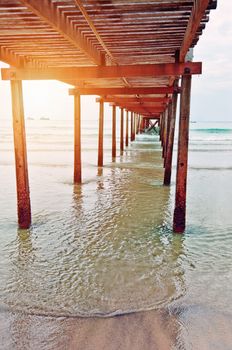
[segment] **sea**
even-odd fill
[[[11,120],[2,120],[0,127],[0,341],[0,349],[37,349],[29,343],[22,343],[27,317],[62,319],[80,317],[109,317],[143,311],[165,309],[178,314],[187,333],[192,331],[188,314],[195,315],[194,322],[207,316],[209,321],[217,315],[224,315],[230,324],[232,319],[232,256],[232,122],[190,122],[189,162],[187,201],[187,219],[185,235],[173,234],[172,224],[175,190],[177,140],[175,139],[171,187],[163,187],[163,165],[160,141],[157,134],[137,134],[136,141],[129,144],[121,156],[119,150],[119,131],[117,143],[117,158],[111,161],[111,118],[106,119],[104,133],[104,168],[97,169],[98,118],[92,120],[84,119],[82,123],[82,141],[83,181],[81,185],[73,185],[73,120],[26,120],[27,147],[32,215],[32,227],[28,230],[19,230],[17,224],[17,212],[13,140]],[[47,341],[39,349],[67,349],[59,345],[52,329],[50,333],[46,330]],[[29,321],[30,329],[25,338],[35,337],[35,330]],[[232,347],[220,347],[219,342],[214,349],[232,349]],[[187,345],[183,349],[198,349]]]

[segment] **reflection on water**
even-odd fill
[[[72,198],[68,207],[48,217],[47,221],[32,228],[30,232],[21,231],[7,246],[9,253],[7,282],[1,285],[3,303],[12,310],[16,309],[33,314],[62,316],[67,315],[108,315],[158,307],[168,304],[182,295],[184,290],[183,271],[179,262],[179,257],[182,253],[182,241],[167,231],[166,224],[170,193],[168,189],[162,187],[162,169],[159,142],[140,142],[125,153],[125,158],[111,165],[110,163],[99,173],[96,181],[74,186]]]
[[[231,201],[232,195],[232,133],[222,131],[216,133],[196,130],[191,132],[189,163],[187,214],[187,229],[184,236],[173,235],[171,231],[174,193],[174,175],[171,188],[162,187],[163,169],[160,146],[157,138],[142,136],[111,163],[110,139],[106,139],[105,166],[98,171],[96,165],[97,153],[92,151],[97,147],[97,135],[88,139],[94,129],[88,129],[83,149],[83,185],[72,185],[72,134],[69,126],[61,128],[66,135],[58,141],[52,126],[37,133],[34,128],[29,141],[29,166],[33,219],[33,227],[28,231],[17,231],[15,200],[15,187],[13,149],[8,136],[0,140],[0,203],[1,207],[0,224],[0,345],[4,344],[4,349],[63,349],[74,328],[78,338],[83,341],[97,330],[103,335],[106,325],[120,336],[125,325],[129,335],[134,326],[138,333],[133,339],[147,341],[156,315],[163,321],[154,324],[161,332],[169,328],[167,318],[175,327],[176,341],[174,349],[213,349],[212,338],[218,349],[231,349],[232,340],[230,336],[232,307],[231,296],[232,261],[231,257],[232,233]],[[76,316],[106,316],[154,308],[156,311],[124,316],[123,322],[119,317],[94,319],[76,318]],[[80,327],[86,327],[86,333],[81,334]],[[54,146],[55,154],[49,147],[49,142]],[[44,146],[41,152],[38,137]],[[104,338],[106,350],[109,338]],[[170,334],[164,333],[163,338],[168,339]],[[158,349],[170,349],[166,345]],[[135,348],[135,341],[129,348]],[[96,341],[93,335],[91,344]]]

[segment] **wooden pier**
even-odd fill
[[[169,186],[171,181],[172,159],[178,95],[180,95],[180,107],[175,206],[173,225],[174,232],[181,233],[185,230],[188,157],[189,121],[192,74],[202,74],[202,62],[191,62],[191,50],[197,43],[209,18],[210,10],[216,9],[217,0],[166,0],[138,1],[116,0],[108,1],[84,0],[0,0],[0,60],[8,64],[9,68],[1,69],[2,79],[10,81],[11,85],[18,208],[18,222],[20,228],[29,228],[31,224],[31,215],[25,129],[24,122],[22,80],[57,80],[70,84],[69,94],[74,97],[74,183],[81,183],[82,178],[81,145],[81,95],[98,95],[99,113],[98,165],[104,167],[104,145],[103,141],[104,111],[104,103],[110,103],[112,107],[112,161],[116,156],[116,109],[120,108],[120,155],[126,147],[135,140],[136,134],[142,131],[153,119],[160,125],[160,139],[163,150],[164,166],[164,185]]]

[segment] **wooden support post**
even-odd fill
[[[160,136],[161,146],[163,146],[163,131],[164,117],[164,113],[161,114],[160,127]]]
[[[187,179],[188,153],[189,127],[190,102],[191,94],[191,75],[186,75],[182,77],[182,82],[181,87],[182,89],[180,105],[179,133],[178,146],[177,174],[176,179],[176,190],[175,205],[173,225],[174,232],[179,233],[183,233],[185,229],[186,213],[186,201]]]
[[[134,114],[135,113],[131,112],[131,141],[134,141],[135,137],[134,132],[134,120],[135,116],[134,118]]]
[[[171,180],[172,164],[173,149],[174,139],[175,127],[176,117],[176,113],[178,94],[176,93],[175,92],[173,96],[172,107],[170,124],[170,128],[169,132],[167,149],[166,156],[165,168],[164,177],[164,185],[170,185]]]
[[[104,122],[104,103],[102,99],[99,103],[99,127],[98,144],[98,166],[101,167],[103,166],[103,140]]]
[[[138,115],[139,114],[135,113],[134,122],[134,134],[136,138],[137,130],[137,123]]]
[[[121,155],[123,154],[124,146],[124,110],[125,109],[121,108],[121,113],[120,128],[120,151]]]
[[[112,107],[112,157],[113,159],[116,158],[116,107],[114,104]]]
[[[136,134],[140,133],[139,132],[139,125],[140,119],[140,115],[137,115],[136,122]]]
[[[167,109],[167,127],[166,134],[165,145],[164,162],[164,168],[165,166],[167,153],[168,145],[169,135],[170,129],[170,125],[172,113],[172,103],[170,102]]]
[[[81,99],[80,95],[76,94],[78,95],[74,95],[74,183],[81,183],[82,174],[81,157]]]
[[[129,113],[127,109],[126,111],[126,135],[125,142],[125,146],[128,147],[129,141]]]
[[[165,157],[166,149],[166,145],[167,129],[167,121],[168,117],[167,108],[164,113],[163,129],[163,138],[162,147],[163,145],[162,155],[163,159]]]
[[[12,106],[13,122],[14,141],[15,153],[16,180],[17,190],[18,216],[18,223],[20,228],[25,229],[29,229],[31,222],[31,216],[30,193],[29,189],[28,168],[27,159],[26,138],[24,118],[23,96],[22,87],[22,81],[11,81]]]

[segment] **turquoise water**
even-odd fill
[[[28,155],[33,222],[30,230],[20,232],[17,228],[14,163],[12,132],[9,122],[2,122],[0,129],[0,284],[0,307],[2,311],[44,316],[106,316],[144,310],[191,305],[200,305],[221,313],[232,314],[231,300],[232,290],[230,281],[232,277],[232,261],[231,257],[232,233],[231,201],[232,195],[232,123],[191,123],[190,140],[187,208],[187,228],[184,236],[171,234],[175,184],[175,172],[176,144],[175,149],[172,183],[170,188],[162,187],[163,173],[160,144],[156,135],[138,136],[136,141],[127,148],[123,156],[118,155],[115,162],[111,163],[110,144],[110,122],[106,119],[105,138],[105,165],[101,174],[96,167],[97,153],[96,122],[83,121],[83,184],[77,187],[72,185],[73,161],[73,131],[71,122],[60,122],[27,120]]]

